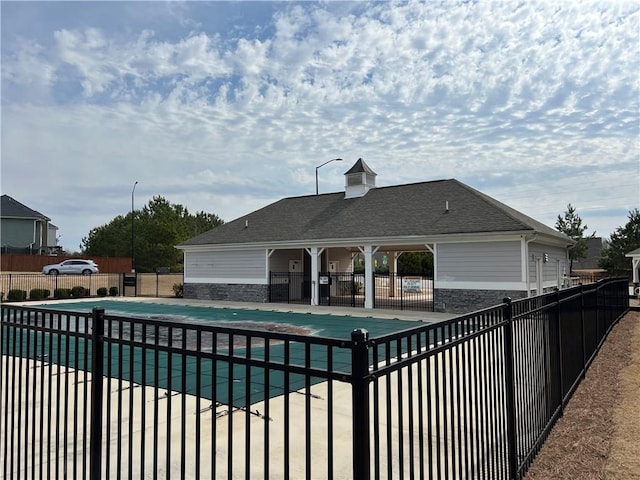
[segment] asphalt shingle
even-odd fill
[[[375,188],[362,197],[346,199],[344,192],[286,198],[220,226],[186,241],[181,245],[232,244],[330,239],[377,238],[407,236],[427,236],[455,234],[522,232],[539,232],[567,240],[563,234],[454,179],[385,187]]]

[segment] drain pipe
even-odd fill
[[[524,241],[524,246],[522,268],[522,278],[525,283],[527,291],[527,297],[531,297],[531,293],[530,284],[528,263],[529,253],[529,244],[534,241],[537,240],[538,236],[537,234],[533,234],[533,235],[530,239],[526,239],[526,235],[523,237]]]

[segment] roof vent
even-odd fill
[[[375,188],[375,179],[377,175],[364,161],[362,158],[359,158],[355,164],[345,173],[345,199],[361,197],[365,195],[370,189]]]

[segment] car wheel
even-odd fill
[[[91,275],[92,273],[92,271],[88,269],[86,269],[82,271],[82,275]]]
[[[48,274],[51,275],[58,275],[59,273],[60,272],[56,269],[51,269],[53,270],[50,270]]]

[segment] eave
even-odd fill
[[[221,244],[179,245],[175,248],[188,252],[221,251],[267,249],[295,249],[313,247],[338,248],[356,249],[362,245],[376,245],[388,250],[427,250],[426,245],[449,243],[487,242],[528,240],[534,238],[540,243],[564,247],[571,244],[571,240],[538,233],[531,230],[518,231],[452,234],[423,236],[360,237],[337,239],[327,238],[301,239],[284,241],[264,242],[252,242]]]

